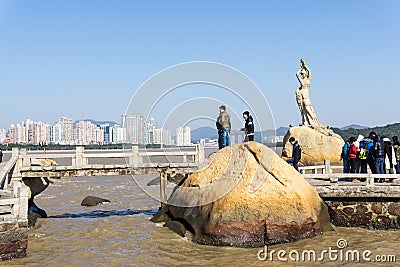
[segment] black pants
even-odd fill
[[[360,173],[365,174],[367,173],[367,164],[368,166],[367,160],[359,160],[360,169]]]
[[[246,135],[244,141],[245,142],[254,141],[254,135]]]
[[[370,167],[371,171],[372,174],[376,174],[376,167],[375,162],[373,158],[368,158],[367,161],[368,166]]]
[[[350,173],[356,173],[357,171],[357,159],[350,159]]]

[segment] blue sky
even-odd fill
[[[120,121],[120,114],[125,112],[132,96],[142,83],[154,74],[172,65],[190,61],[214,61],[231,66],[243,72],[259,86],[269,103],[277,126],[300,123],[300,116],[295,100],[294,93],[298,86],[295,74],[300,58],[305,58],[313,73],[311,88],[311,99],[320,121],[329,125],[342,126],[354,123],[371,126],[399,122],[399,91],[398,72],[400,68],[400,1],[153,1],[14,1],[0,0],[0,88],[1,96],[0,127],[6,128],[11,123],[16,123],[27,118],[52,123],[62,116],[71,116],[74,120],[87,118]],[[212,98],[224,98],[223,92],[209,90]],[[164,110],[160,106],[160,112],[168,112],[171,108],[166,105]],[[193,92],[188,92],[186,97],[193,97]],[[194,90],[195,86],[188,86],[188,90]]]

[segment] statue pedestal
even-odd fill
[[[299,143],[302,149],[302,157],[300,163],[304,165],[320,165],[324,164],[324,160],[330,160],[333,164],[341,162],[340,158],[344,141],[339,135],[324,127],[318,127],[314,129],[306,126],[301,126],[297,127],[291,127],[286,134],[284,138],[283,145],[282,157],[292,157],[292,146],[288,140],[290,137],[294,137]]]

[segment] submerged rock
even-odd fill
[[[92,196],[88,196],[84,198],[81,203],[82,206],[95,206],[99,204],[102,204],[107,202],[111,202],[112,201],[103,198]]]
[[[176,221],[188,231],[194,242],[209,245],[223,245],[245,247],[260,247],[266,244],[273,244],[294,241],[321,234],[324,228],[329,222],[329,216],[327,207],[313,187],[296,171],[270,149],[265,146],[255,142],[250,142],[243,144],[230,146],[219,151],[205,168],[190,175],[172,194],[168,201],[155,217],[155,221]],[[178,230],[181,235],[182,229],[174,225]]]

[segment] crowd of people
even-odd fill
[[[400,174],[400,144],[397,136],[393,136],[392,139],[384,136],[379,137],[375,132],[371,132],[367,138],[359,134],[358,138],[352,137],[346,140],[342,150],[341,158],[343,161],[343,173],[368,173],[368,165],[372,174]],[[377,179],[376,182],[385,182],[386,179]],[[394,179],[388,179],[386,182],[393,183]],[[361,182],[357,179],[352,179],[353,182]]]

